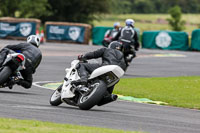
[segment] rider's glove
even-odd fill
[[[81,61],[85,62],[86,60],[83,55],[79,55],[78,58],[79,61]]]
[[[78,60],[82,60],[83,59],[83,55],[78,55]]]

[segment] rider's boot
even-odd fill
[[[103,98],[97,105],[100,106],[104,105],[117,100],[118,96],[114,94],[109,94],[111,95],[107,95],[104,97]]]
[[[87,85],[88,79],[88,72],[84,69],[86,68],[82,66],[84,65],[79,65],[79,68],[77,69],[80,77],[81,78],[75,81],[72,81],[71,84],[73,85],[77,85],[75,86],[80,85]]]
[[[14,87],[11,85],[7,87],[10,89],[12,89]]]

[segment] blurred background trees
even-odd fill
[[[172,30],[177,31],[181,31],[185,29],[185,26],[184,26],[186,22],[183,20],[181,20],[182,15],[181,8],[179,6],[175,6],[175,7],[169,9],[169,12],[171,16],[171,18],[168,18],[167,21],[168,21],[170,26],[171,26]]]
[[[105,14],[109,13],[114,14],[121,14],[144,13],[148,14],[151,13],[167,13],[170,8],[178,5],[181,9],[183,13],[200,13],[200,0],[0,0],[0,17],[12,17],[35,18],[40,18],[43,22],[47,20],[56,21],[80,22],[85,23],[90,23],[94,20],[100,19],[100,14]]]
[[[51,11],[50,13],[47,9],[47,7],[50,7],[48,0],[15,0],[0,0],[0,16],[5,17],[15,17],[34,18],[38,18],[42,16],[46,16],[51,15]]]
[[[43,22],[47,20],[56,21],[80,22],[85,23],[91,23],[92,20],[97,19],[98,19],[99,14],[104,13],[108,13],[110,8],[110,4],[109,0],[99,0],[101,1],[93,0],[0,0],[0,17],[13,17],[34,18],[38,18],[42,20]]]
[[[168,10],[172,7],[176,6],[176,5],[180,6],[183,13],[199,13],[200,11],[200,0],[111,0],[112,2],[112,4],[111,5],[115,7],[113,9],[112,7],[112,12],[123,13],[168,13]],[[124,7],[124,3],[127,5],[125,9]],[[121,9],[125,10],[127,11],[121,11]]]
[[[109,0],[48,0],[49,5],[50,3],[50,8],[48,8],[46,9],[53,14],[47,17],[46,16],[42,17],[42,20],[46,20],[61,21],[79,22],[86,23],[91,23],[93,19],[98,19],[99,14],[104,13],[108,13],[109,11]]]

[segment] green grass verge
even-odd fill
[[[135,26],[136,27],[140,29],[140,33],[144,32],[142,31],[155,30],[171,30],[170,26],[167,24],[158,24],[157,21],[158,19],[162,19],[165,20],[168,18],[170,18],[170,15],[168,14],[121,14],[117,15],[115,14],[112,14],[108,15],[104,15],[100,20],[102,21],[94,21],[94,26],[113,26],[114,22],[118,21],[119,22],[120,22],[122,26],[124,26],[124,22],[127,18],[131,18],[135,20],[136,21]],[[189,33],[191,36],[191,34],[194,29],[198,29],[199,26],[197,25],[200,25],[200,14],[183,14],[181,18],[187,22],[186,28],[184,31]],[[149,23],[146,23],[147,22]]]
[[[143,133],[141,132],[133,132],[120,130],[116,130],[103,128],[89,127],[85,126],[81,126],[66,124],[59,124],[48,122],[44,122],[32,120],[20,120],[10,119],[0,118],[0,133]]]
[[[117,84],[115,88],[114,93],[121,94],[127,96],[131,96],[139,98],[148,98],[155,101],[160,101],[165,102],[172,106],[173,106],[196,109],[200,109],[200,76],[192,76],[188,77],[170,77],[164,78],[166,77],[158,78],[135,78],[121,79],[119,83]]]

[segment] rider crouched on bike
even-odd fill
[[[139,50],[139,46],[140,46],[137,33],[134,28],[135,21],[132,19],[126,19],[125,24],[126,22],[126,26],[122,28],[113,40],[117,40],[121,42],[122,42],[123,50],[122,50],[124,54],[127,66],[129,66],[130,63],[135,56],[136,58],[136,53],[134,52]]]
[[[104,40],[102,42],[103,46],[108,47],[108,46],[113,40],[119,32],[121,28],[120,25],[120,23],[119,22],[115,22],[113,26],[113,29],[112,30],[108,30],[105,34]]]
[[[39,48],[38,48],[40,44],[40,40],[38,36],[34,35],[30,35],[27,39],[27,43],[21,43],[13,45],[8,45],[1,50],[0,53],[0,67],[1,67],[7,54],[8,54],[9,49],[14,51],[18,53],[22,53],[26,58],[25,65],[25,69],[21,70],[20,72],[23,78],[24,79],[16,79],[14,82],[14,83],[10,83],[11,86],[15,84],[21,85],[23,87],[28,89],[29,88],[32,86],[33,76],[31,76],[35,73],[36,69],[39,65],[42,59],[42,54]]]
[[[97,64],[84,63],[80,63],[78,68],[77,69],[79,73],[80,79],[76,81],[72,81],[72,83],[70,84],[78,85],[80,84],[85,85],[87,84],[88,76],[96,69],[102,66],[109,65],[117,65],[123,69],[124,71],[126,70],[126,66],[123,53],[119,50],[121,50],[121,44],[119,44],[119,43],[115,41],[111,43],[108,48],[102,48],[92,52],[87,53],[84,55],[77,56],[79,57],[77,58],[81,61],[100,58],[102,59],[102,63],[101,64],[95,63]],[[99,106],[116,100],[117,99],[117,95],[112,94],[114,87],[114,86],[107,88],[108,91],[107,94],[98,105]]]

